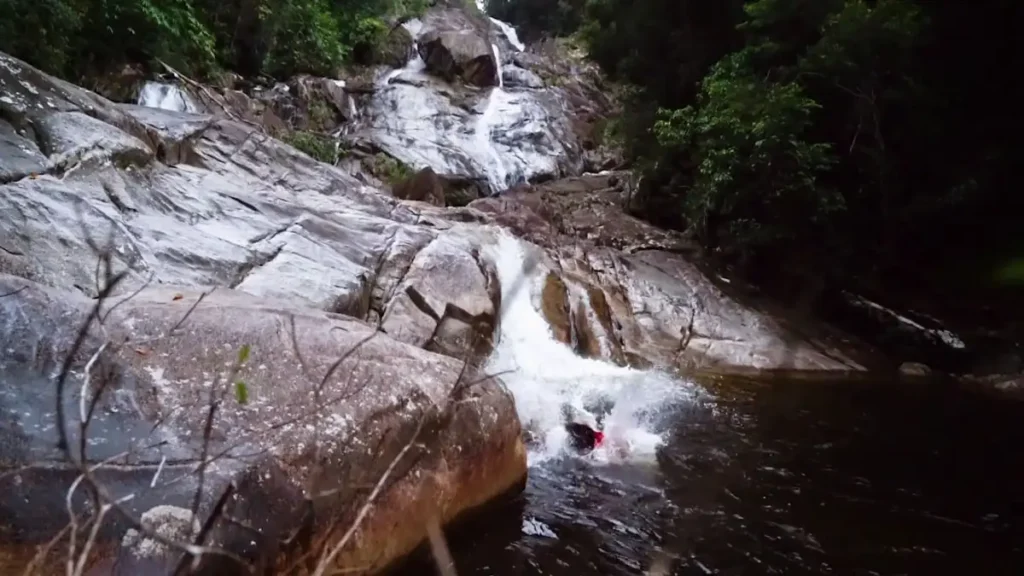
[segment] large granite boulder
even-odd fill
[[[493,264],[482,258],[478,247],[487,241],[486,235],[474,227],[458,226],[444,233],[417,253],[384,314],[382,328],[398,340],[460,358],[485,358],[491,349],[491,337],[496,326],[497,312],[500,308],[500,287]]]
[[[444,184],[434,170],[428,166],[422,169],[407,179],[400,182],[393,187],[393,193],[396,198],[426,202],[433,205],[443,207],[445,203],[445,195]]]
[[[203,526],[204,544],[229,552],[262,569],[300,564],[304,554],[321,555],[354,520],[373,486],[381,482],[372,513],[363,520],[356,539],[333,560],[334,567],[372,573],[412,550],[425,537],[427,524],[435,518],[444,523],[518,485],[525,475],[525,454],[511,397],[499,382],[475,377],[460,384],[461,362],[395,341],[358,320],[228,289],[205,293],[170,287],[149,287],[126,300],[107,301],[77,355],[63,398],[69,453],[96,468],[71,500],[75,513],[92,511],[86,494],[97,487],[105,504],[117,501],[133,520],[111,512],[95,544],[99,574],[168,573],[181,555],[138,530],[140,524],[166,536],[175,532],[163,524],[178,522],[180,543],[190,543],[198,536],[189,526],[190,510],[198,503],[195,526]],[[0,573],[20,573],[27,551],[53,538],[69,521],[65,495],[80,472],[59,448],[55,377],[96,302],[75,292],[55,289],[9,276],[0,276],[0,339],[6,348],[0,367],[0,533],[22,555],[0,552]],[[212,554],[201,563],[199,574],[244,574],[244,567]],[[78,400],[84,390],[87,405],[98,399],[82,427]],[[64,545],[53,553],[56,562],[67,553]]]
[[[473,30],[445,31],[430,30],[417,40],[417,49],[427,68],[430,72],[450,81],[459,78],[472,85],[484,87],[498,85],[500,64],[496,59],[494,51],[485,39]]]

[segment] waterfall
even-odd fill
[[[515,47],[519,51],[525,50],[525,45],[521,42],[515,29],[507,23],[490,17],[490,21],[500,28],[504,35],[511,45]]]
[[[500,87],[494,87],[487,96],[483,111],[477,121],[474,132],[474,146],[470,149],[476,160],[483,165],[492,193],[500,192],[508,187],[508,181],[509,171],[502,156],[497,149],[492,138],[493,125],[502,112],[502,103],[506,100],[504,90]]]
[[[525,50],[525,46],[520,40],[514,27],[507,23],[489,16],[489,20],[500,29],[508,41],[513,46],[519,51]],[[487,14],[486,4],[486,0],[476,0],[476,6],[482,13]]]
[[[541,174],[553,174],[559,172],[559,161],[568,154],[556,129],[568,130],[569,126],[555,125],[556,119],[535,92],[518,89],[505,90],[499,73],[497,87],[482,89],[454,87],[426,72],[426,62],[415,52],[403,68],[390,71],[378,77],[376,94],[360,110],[361,128],[382,150],[414,168],[429,166],[440,174],[486,179],[491,194],[507,189],[513,182]],[[426,28],[420,20],[410,20],[403,25],[416,39]],[[453,93],[462,92],[474,106],[469,110],[453,100]],[[491,46],[495,60],[500,64],[502,53],[498,43]]]
[[[499,88],[504,88],[503,80],[501,71],[502,63],[500,54],[500,50],[497,44],[491,44],[492,50],[495,59],[496,67],[496,74],[498,82]]]
[[[156,108],[178,112],[199,113],[198,108],[187,94],[175,85],[150,81],[144,84],[138,96],[137,104],[141,106]]]
[[[519,416],[524,426],[542,438],[541,447],[531,450],[530,461],[536,462],[560,455],[567,435],[563,427],[562,407],[566,404],[589,414],[588,406],[609,402],[614,405],[604,419],[604,430],[608,439],[607,445],[594,452],[595,460],[605,461],[627,457],[631,460],[650,460],[663,439],[655,432],[657,411],[693,396],[692,388],[662,373],[621,367],[604,361],[579,357],[566,345],[555,339],[537,304],[547,270],[539,263],[533,271],[525,272],[525,263],[538,257],[530,252],[538,249],[517,239],[505,230],[497,232],[497,242],[485,248],[485,254],[495,265],[502,288],[502,307],[498,340],[486,368],[489,373],[499,373],[513,395]]]

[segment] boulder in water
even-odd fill
[[[391,30],[383,41],[373,47],[367,59],[367,64],[374,65],[385,65],[394,69],[402,68],[416,52],[416,46],[414,38],[404,26],[396,25]]]
[[[917,362],[904,362],[899,367],[898,371],[901,376],[913,378],[918,377],[925,377],[931,374],[931,369],[925,364]]]

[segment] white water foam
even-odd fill
[[[192,101],[190,97],[175,85],[156,82],[146,82],[139,93],[137,104],[142,106],[178,112],[199,113],[198,107]]]
[[[547,270],[539,263],[528,273],[528,261],[539,262],[539,256],[530,252],[536,249],[501,229],[494,244],[484,250],[494,263],[502,286],[502,310],[498,342],[487,366],[488,373],[499,373],[514,396],[519,416],[524,426],[541,438],[540,445],[531,449],[529,460],[531,464],[563,455],[567,434],[564,428],[562,406],[568,404],[581,411],[598,400],[611,401],[614,405],[604,420],[605,444],[590,455],[597,462],[652,461],[656,450],[663,440],[653,429],[656,412],[692,395],[688,386],[662,373],[622,367],[603,361],[578,357],[569,347],[555,339],[537,304]]]
[[[501,98],[505,92],[500,88],[493,88],[487,97],[483,110],[476,123],[473,136],[475,145],[472,149],[468,150],[482,165],[492,191],[502,191],[508,187],[508,177],[509,173],[502,156],[495,147],[491,132],[496,119],[501,113]]]

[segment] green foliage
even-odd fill
[[[331,14],[329,0],[292,0],[283,3],[279,9],[265,16],[264,21],[272,22],[271,47],[266,59],[265,72],[280,77],[303,72],[319,75],[331,75],[351,48],[342,43],[339,23]]]
[[[0,24],[0,48],[51,72],[76,78],[84,74],[99,73],[131,58],[160,59],[186,72],[203,73],[211,71],[215,58],[215,39],[189,0],[44,0],[40,2],[28,2],[24,0],[0,0],[0,11],[5,15]]]
[[[575,32],[582,24],[586,0],[488,0],[486,5],[488,14],[515,26],[522,40],[531,41],[542,36],[568,36]]]
[[[84,3],[70,2],[63,0],[0,0],[0,50],[22,58],[45,70],[59,72],[65,70],[69,58],[73,55],[76,36],[81,28],[85,9]]]
[[[922,251],[957,220],[957,210],[971,205],[981,212],[999,205],[995,197],[980,201],[996,187],[994,174],[1007,174],[1011,156],[972,124],[966,107],[948,104],[943,93],[956,84],[943,69],[945,62],[987,62],[986,55],[964,60],[956,51],[965,49],[961,40],[942,48],[935,37],[959,38],[959,22],[968,22],[975,42],[981,42],[998,18],[985,13],[1000,6],[974,9],[951,1],[938,4],[914,0],[763,0],[704,2],[697,0],[587,0],[578,33],[590,55],[613,79],[635,87],[623,100],[624,109],[617,132],[627,156],[645,174],[641,212],[662,223],[688,227],[709,248],[726,248],[753,272],[777,273],[779,256],[803,248],[804,266],[819,275],[876,276],[898,264],[899,249]],[[971,170],[958,160],[936,166],[929,154],[954,159],[963,144],[942,133],[951,123],[987,146],[959,154],[974,158]],[[965,86],[952,91],[959,102],[977,102],[987,98]],[[993,63],[986,81],[1002,86],[992,94],[1004,94],[1009,86]],[[982,81],[973,64],[959,71]],[[1008,1],[1000,4],[1003,19],[1014,12]]]
[[[389,31],[385,18],[423,13],[429,0],[210,0],[0,0],[0,48],[49,72],[75,80],[103,74],[130,62],[150,64],[160,60],[187,74],[202,78],[214,75],[221,66],[251,75],[264,74],[285,77],[304,72],[329,76],[357,51],[381,44]]]
[[[818,176],[834,162],[828,144],[809,142],[807,133],[813,114],[821,107],[794,82],[775,82],[755,73],[750,63],[751,54],[745,51],[729,56],[716,65],[704,81],[696,104],[682,109],[661,111],[653,129],[659,144],[665,148],[689,151],[694,168],[683,203],[684,215],[703,238],[717,238],[719,230],[711,229],[710,223],[724,220],[728,225],[728,238],[749,248],[792,237],[805,222],[819,223],[844,205],[840,196],[819,185]]]
[[[335,121],[335,113],[333,108],[326,102],[320,99],[314,99],[309,103],[308,116],[308,126],[318,130],[333,125]]]
[[[234,388],[236,401],[241,405],[246,405],[249,400],[249,392],[248,385],[242,379],[235,382]]]
[[[329,137],[311,132],[297,131],[285,137],[284,141],[315,159],[322,162],[333,164],[338,160],[338,147],[336,141]]]
[[[375,154],[364,162],[364,167],[372,174],[376,177],[392,185],[395,185],[411,177],[414,173],[410,167],[398,160],[382,152]]]

